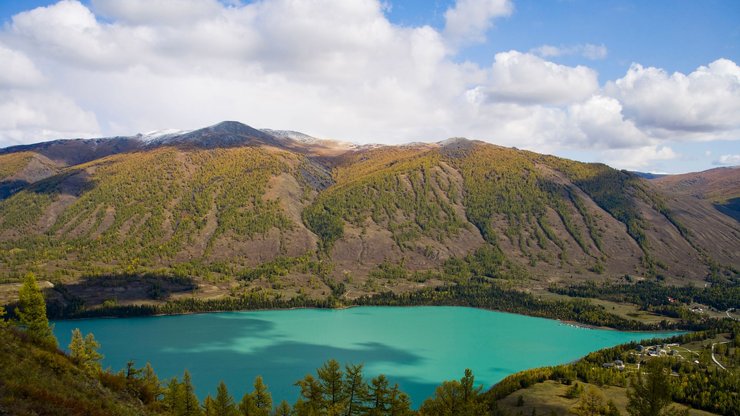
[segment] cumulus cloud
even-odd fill
[[[581,134],[578,136],[582,142],[596,147],[617,149],[635,147],[650,143],[651,138],[635,126],[633,122],[624,118],[620,102],[615,99],[598,95],[594,95],[583,103],[574,104],[569,107],[568,111],[572,121]]]
[[[23,53],[8,48],[0,43],[0,88],[23,88],[37,86],[43,82],[44,77],[29,58]]]
[[[221,4],[216,0],[129,0],[125,1],[115,0],[92,0],[93,9],[98,13],[107,18],[132,24],[190,24],[195,21],[219,14],[221,10]]]
[[[687,75],[677,72],[670,75],[662,69],[633,64],[625,76],[606,85],[606,92],[622,102],[626,115],[640,126],[656,135],[702,139],[716,139],[718,134],[726,132],[734,132],[735,139],[740,128],[740,67],[735,63],[726,59],[719,59],[706,66],[702,66]]]
[[[494,101],[507,101],[525,103],[563,104],[586,99],[598,90],[597,72],[584,66],[571,67],[550,62],[534,55],[515,51],[496,53],[490,75],[490,81],[486,89],[489,98]]]
[[[527,52],[512,50],[493,54],[490,63],[459,62],[457,57],[466,44],[482,40],[495,21],[514,12],[511,0],[457,0],[445,13],[445,28],[394,25],[386,16],[388,5],[380,0],[264,0],[253,2],[206,0],[91,0],[89,6],[77,0],[64,0],[18,14],[0,30],[0,146],[66,136],[130,134],[166,128],[197,128],[231,118],[260,127],[288,128],[340,139],[391,143],[465,136],[538,151],[553,152],[563,149],[590,150],[625,168],[675,156],[670,146],[674,138],[697,140],[740,137],[738,65],[722,58],[687,75],[633,65],[622,78],[601,86],[593,68],[555,64],[547,58],[576,54],[593,60],[607,56],[605,45],[546,46]]]
[[[52,139],[79,137],[88,137],[95,134],[99,131],[95,115],[78,107],[71,99],[59,94],[40,91],[5,91],[0,93],[0,147]]]
[[[645,146],[629,149],[625,149],[609,150],[602,153],[605,160],[611,165],[621,169],[636,170],[640,170],[645,168],[657,161],[662,161],[674,159],[679,156],[671,148],[666,146],[653,145],[651,146]]]
[[[575,55],[582,56],[588,59],[595,60],[605,59],[608,55],[608,51],[606,46],[602,44],[598,45],[587,43],[586,44],[582,44],[567,46],[559,46],[545,45],[532,49],[530,52],[541,57],[546,58]]]
[[[727,165],[731,166],[740,165],[740,154],[724,154],[726,155],[721,155],[718,160],[714,161],[715,166],[716,165]]]
[[[445,13],[445,23],[444,34],[453,42],[459,43],[468,42],[478,42],[484,40],[486,31],[491,28],[493,18],[505,16],[509,16],[513,10],[513,5],[510,0],[457,0],[454,6],[448,9]]]

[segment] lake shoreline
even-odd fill
[[[657,333],[664,332],[669,333],[678,331],[683,332],[692,332],[688,330],[656,329],[632,330],[627,330],[606,326],[599,326],[583,323],[573,320],[568,320],[514,312],[484,307],[461,305],[449,305],[430,304],[426,305],[344,305],[339,307],[327,308],[307,306],[301,306],[281,308],[268,308],[246,309],[233,310],[233,309],[198,311],[193,311],[170,313],[161,313],[149,315],[129,316],[102,316],[78,317],[54,319],[53,322],[78,321],[97,319],[112,319],[110,320],[123,319],[179,316],[202,315],[236,312],[273,312],[299,310],[331,310],[338,311],[364,307],[371,308],[381,308],[385,307],[400,308],[437,307],[455,307],[468,308],[527,317],[551,320],[559,322],[563,325],[581,329],[598,330],[639,333]]]

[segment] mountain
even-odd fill
[[[630,172],[464,139],[424,144],[359,146],[315,138],[295,132],[256,129],[235,121],[188,132],[173,131],[106,139],[59,141],[0,150],[0,272],[11,281],[31,269],[60,282],[81,282],[74,295],[99,301],[127,298],[110,285],[91,289],[89,281],[123,272],[133,276],[146,273],[192,279],[202,296],[213,297],[251,293],[285,297],[338,295],[350,298],[389,290],[403,292],[478,277],[509,281],[517,287],[543,288],[586,280],[616,280],[628,275],[680,284],[704,285],[706,279],[723,273],[733,275],[740,266],[740,223],[706,200],[668,185],[671,176],[648,181]],[[722,174],[737,184],[740,170],[730,170]],[[729,195],[724,187],[714,186],[719,195]]]
[[[711,203],[720,211],[740,221],[740,166],[734,167],[725,167],[708,170],[703,172],[664,176],[659,178],[655,178],[654,183],[666,193],[689,196]]]

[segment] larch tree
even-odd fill
[[[101,370],[101,362],[103,355],[98,352],[100,345],[95,339],[92,333],[87,334],[84,339],[79,328],[75,328],[72,332],[72,338],[68,348],[70,352],[70,357],[86,371],[90,373],[95,373]]]
[[[666,414],[667,408],[672,403],[671,390],[664,363],[659,359],[652,359],[642,368],[647,368],[647,376],[643,376],[642,372],[638,371],[637,375],[632,381],[630,387],[627,391],[628,402],[627,409],[628,413],[632,416],[660,416]]]
[[[280,403],[276,408],[274,414],[276,416],[292,416],[293,414],[291,407],[288,403],[288,402],[284,400],[280,402]]]
[[[324,398],[325,405],[329,414],[342,414],[345,406],[345,391],[343,381],[343,374],[339,363],[335,360],[331,359],[318,369],[317,372]]]
[[[26,332],[32,336],[44,342],[54,346],[57,346],[57,341],[53,333],[46,314],[46,304],[41,290],[33,273],[28,273],[25,277],[22,285],[19,291],[19,307],[17,311],[21,326],[25,328]]]
[[[272,397],[270,393],[261,376],[256,376],[254,383],[254,390],[252,394],[254,401],[255,406],[258,410],[257,416],[268,416],[272,408]]]
[[[182,412],[181,416],[201,416],[202,414],[199,402],[197,397],[195,394],[190,374],[186,369],[183,376],[183,381],[181,385],[181,391],[180,396]]]
[[[364,414],[369,393],[368,386],[363,377],[363,364],[353,365],[347,364],[345,367],[344,394],[346,398],[346,409],[342,416],[358,416]]]
[[[238,412],[232,396],[229,393],[225,383],[221,380],[217,389],[217,394],[214,402],[215,416],[238,416]]]

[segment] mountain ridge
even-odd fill
[[[719,279],[736,279],[740,261],[740,224],[707,201],[662,187],[625,171],[459,138],[433,143],[361,146],[300,136],[295,132],[258,130],[238,122],[225,122],[199,130],[158,135],[164,139],[144,140],[137,136],[69,142],[70,150],[60,141],[0,150],[0,213],[0,272],[12,278],[27,270],[36,270],[63,281],[121,273],[156,273],[192,278],[203,295],[226,296],[256,291],[268,296],[325,296],[331,293],[350,298],[385,291],[403,292],[477,278],[507,281],[518,287],[543,288],[586,280],[617,281],[628,275],[641,279],[661,279],[673,284],[704,284]]]

